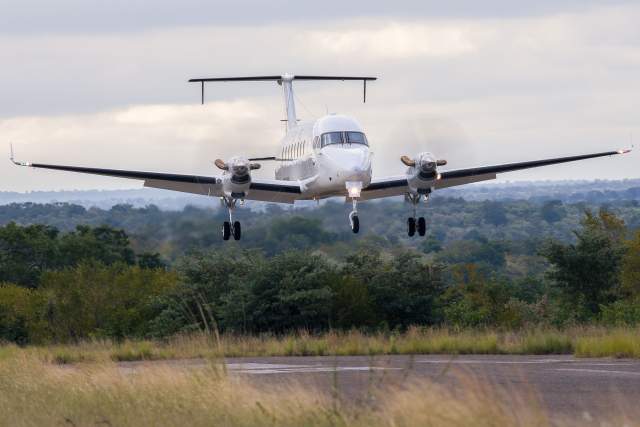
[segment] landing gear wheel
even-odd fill
[[[355,235],[356,234],[359,232],[359,217],[356,215],[354,215],[351,220],[351,225],[352,231]]]
[[[235,240],[240,240],[241,236],[241,226],[239,221],[235,221],[233,224],[233,236]]]
[[[417,229],[419,236],[424,236],[426,232],[426,222],[424,217],[420,217],[419,219],[418,217],[417,228]]]
[[[228,240],[229,240],[231,233],[231,227],[229,222],[227,221],[225,221],[222,228],[223,240],[227,241]]]
[[[416,229],[416,222],[415,218],[411,217],[407,219],[408,231],[408,236],[413,237],[415,233]]]

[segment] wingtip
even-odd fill
[[[625,149],[621,149],[616,152],[619,154],[627,154],[631,152],[632,152],[633,147],[631,148]]]
[[[31,163],[27,162],[20,162],[15,160],[14,156],[14,152],[12,143],[10,143],[10,160],[14,165],[21,166],[31,166]]]

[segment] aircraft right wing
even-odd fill
[[[509,172],[551,165],[614,155],[625,154],[632,150],[618,150],[613,151],[582,155],[522,162],[446,171],[440,172],[439,177],[435,182],[435,189],[439,189],[495,179],[499,173]],[[369,186],[362,190],[362,200],[367,200],[385,197],[404,195],[409,191],[407,175],[372,180]]]

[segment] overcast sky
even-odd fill
[[[605,151],[630,146],[632,135],[640,140],[640,3],[611,1],[414,1],[377,2],[328,0],[321,2],[284,1],[126,0],[0,0],[0,149],[12,142],[20,160],[102,167],[215,175],[212,159],[240,154],[255,156],[274,155],[283,132],[282,94],[276,83],[209,84],[206,105],[199,105],[199,86],[186,83],[192,77],[293,73],[379,76],[379,80],[368,86],[368,102],[362,105],[360,83],[299,82],[295,85],[300,119],[312,119],[328,111],[355,115],[364,126],[375,154],[374,176],[394,175],[404,172],[398,156],[429,150],[448,160],[451,168]],[[135,188],[141,185],[132,181],[48,171],[29,170],[1,162],[0,191],[113,188]],[[507,180],[640,178],[640,154],[629,155],[502,175]],[[272,168],[259,171],[262,177],[272,178]]]

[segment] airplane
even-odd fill
[[[144,187],[156,188],[196,194],[219,198],[228,211],[229,219],[222,225],[222,239],[241,239],[241,224],[232,216],[239,200],[241,204],[246,200],[292,204],[299,200],[318,200],[333,197],[342,197],[353,204],[348,218],[352,232],[359,233],[358,202],[401,195],[411,204],[412,214],[407,220],[407,234],[424,236],[426,232],[426,219],[416,214],[421,201],[427,202],[434,190],[496,179],[498,174],[543,166],[628,153],[631,149],[462,169],[440,170],[448,162],[425,151],[411,157],[404,155],[399,159],[407,168],[404,175],[376,178],[372,175],[372,154],[365,131],[355,118],[344,115],[328,114],[314,121],[300,122],[297,118],[294,99],[293,81],[363,81],[363,102],[366,102],[367,82],[376,81],[377,77],[297,75],[286,73],[281,75],[242,77],[196,78],[188,81],[201,84],[201,103],[205,102],[205,83],[220,82],[273,81],[283,87],[286,118],[286,133],[280,143],[280,147],[274,156],[249,158],[238,156],[226,160],[216,159],[214,164],[222,172],[216,176],[203,176],[57,165],[15,161],[12,147],[10,161],[19,166],[92,174],[144,181]],[[253,179],[252,172],[260,168],[263,161],[278,161],[274,179]]]

